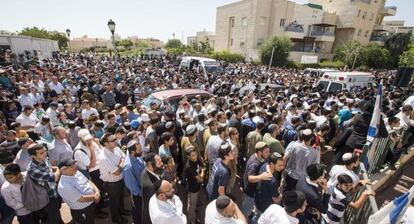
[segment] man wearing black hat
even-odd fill
[[[241,211],[237,205],[232,199],[225,195],[219,197],[211,202],[210,202],[206,209],[205,224],[215,224],[219,223],[234,224],[246,224],[248,223],[246,219]]]
[[[58,161],[58,166],[62,174],[58,186],[58,191],[64,202],[70,207],[71,213],[72,218],[75,223],[86,224],[94,224],[94,213],[96,204],[100,199],[100,192],[98,188],[80,172],[77,170],[76,161],[69,158]]]
[[[151,198],[148,205],[151,222],[155,224],[187,224],[187,219],[183,212],[183,205],[181,201],[178,196],[174,195],[174,189],[173,185],[169,182],[165,180],[157,180],[154,184],[154,189],[155,193]]]
[[[297,181],[296,189],[303,192],[306,196],[306,199],[309,206],[304,215],[302,220],[306,220],[321,221],[321,214],[326,212],[328,208],[330,195],[328,193],[328,188],[327,181],[325,177],[326,171],[324,165],[320,164],[310,164],[306,169],[307,176]]]
[[[261,216],[258,221],[258,224],[272,224],[276,223],[285,224],[295,224],[299,223],[299,219],[297,217],[305,211],[307,206],[306,197],[304,193],[300,191],[286,191],[282,197],[282,203],[284,207],[276,204],[272,204]]]
[[[161,180],[160,174],[162,173],[162,163],[161,159],[158,154],[153,153],[149,153],[145,155],[144,160],[146,166],[141,175],[142,197],[142,224],[151,224],[151,220],[150,218],[148,206],[151,196],[155,193],[154,188],[154,184],[157,180]]]

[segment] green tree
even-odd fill
[[[292,48],[292,44],[289,38],[285,37],[280,37],[276,36],[266,40],[262,45],[260,49],[260,56],[261,62],[265,64],[269,64],[271,57],[273,45],[275,47],[273,59],[272,64],[274,66],[283,66],[287,65],[288,61],[289,53],[290,52]]]
[[[116,41],[115,44],[117,46],[122,46],[126,49],[132,49],[130,48],[134,45],[133,44],[131,40],[123,39],[125,40]]]
[[[414,41],[412,41],[407,50],[401,54],[401,55],[399,59],[399,65],[405,67],[414,67]]]
[[[388,50],[384,48],[382,48],[376,44],[372,43],[362,47],[358,56],[360,58],[361,64],[368,67],[369,68],[385,68],[389,67],[390,55]]]
[[[58,41],[58,45],[61,50],[66,49],[68,46],[68,41],[69,41],[67,37],[65,37],[67,36],[60,33],[55,32],[51,34],[49,32],[50,38],[48,38],[54,40]]]
[[[182,44],[180,40],[178,39],[169,39],[165,45],[165,48],[182,48]]]
[[[354,62],[355,61],[355,66],[360,66],[361,64],[361,60],[355,60],[356,56],[359,57],[358,55],[361,50],[362,46],[359,42],[355,41],[350,41],[352,42],[347,42],[342,45],[334,50],[334,61],[341,61],[345,63],[348,67],[352,67],[352,66]]]
[[[393,68],[398,66],[399,59],[402,53],[407,50],[411,41],[412,35],[411,33],[397,33],[388,38],[385,42],[385,43],[384,47],[389,51],[390,57],[390,64]]]
[[[58,45],[61,50],[67,48],[68,39],[66,36],[66,35],[56,32],[52,32],[45,30],[47,29],[41,28],[41,29],[35,26],[33,27],[27,27],[22,30],[19,34],[20,35],[30,36],[32,37],[46,39],[54,40],[58,41]]]
[[[225,61],[231,63],[245,62],[243,61],[245,60],[243,56],[243,55],[236,53],[231,53],[227,51],[219,51],[221,52],[216,52],[212,54],[212,57],[217,60]]]
[[[30,36],[33,37],[37,38],[50,39],[50,35],[48,31],[43,28],[41,28],[41,29],[35,26],[33,27],[27,27],[22,30],[19,34],[20,35]]]

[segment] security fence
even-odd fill
[[[364,146],[362,152],[359,170],[358,173],[362,175],[363,179],[368,179],[374,174],[381,172],[384,168],[384,164],[387,154],[389,150],[394,150],[397,142],[395,137],[397,137],[403,141],[402,143],[407,140],[407,136],[408,132],[404,127],[400,129],[391,131],[387,138],[376,138],[371,142],[367,142]],[[345,212],[344,219],[344,223],[367,223],[370,216],[377,211],[378,211],[378,207],[374,196],[370,196],[368,200],[358,209],[354,209],[348,206]],[[353,201],[354,201],[366,190],[370,190],[370,186],[368,184],[366,187],[362,187],[354,194]],[[366,170],[366,166],[368,166]]]

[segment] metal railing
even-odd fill
[[[380,35],[376,36],[371,36],[370,41],[385,41],[388,37],[384,35]]]
[[[391,140],[390,136],[395,133],[399,136],[403,144],[407,139],[407,131],[404,127],[400,129],[391,131],[388,138],[375,138],[372,143],[368,141],[364,146],[362,150],[361,160],[361,164],[357,172],[363,176],[363,179],[369,179],[372,175],[380,172],[384,167],[384,162],[389,149],[394,149],[395,145],[395,142]],[[345,209],[344,219],[345,223],[367,223],[370,216],[379,210],[375,200],[374,196],[370,196],[368,200],[358,209],[354,209],[349,206]],[[367,185],[367,187],[362,187],[355,193],[353,197],[353,201],[357,200],[360,196],[365,190],[370,190],[370,186]],[[364,162],[367,157],[371,157],[369,166],[367,170],[365,168]]]
[[[311,36],[334,36],[334,33],[332,32],[328,32],[324,31],[326,32],[320,31],[312,31],[311,34]]]
[[[286,26],[285,29],[285,31],[291,32],[295,32],[304,33],[304,29],[303,26]]]

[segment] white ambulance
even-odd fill
[[[338,70],[326,68],[321,69],[313,68],[305,68],[303,71],[303,75],[305,75],[313,77],[321,77],[324,73],[329,72],[337,72]]]
[[[218,73],[222,72],[222,68],[219,62],[213,59],[209,58],[198,57],[186,56],[187,57],[182,57],[182,59],[179,67],[181,71],[182,70],[196,70],[201,71],[206,74],[207,73]]]
[[[340,91],[346,89],[350,91],[356,88],[371,87],[376,85],[375,82],[374,77],[371,73],[361,72],[325,72],[319,80],[316,85],[318,87],[323,91],[330,92]]]

